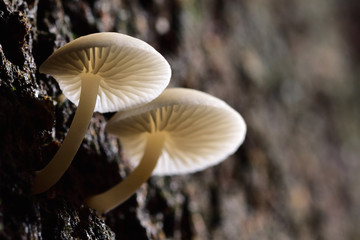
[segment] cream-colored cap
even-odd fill
[[[246,125],[240,114],[223,101],[213,96],[196,90],[179,88],[166,89],[158,98],[148,104],[124,111],[120,111],[111,118],[107,125],[106,130],[118,136],[122,144],[123,150],[133,166],[138,164],[144,152],[146,141],[146,135],[153,132],[164,131],[166,135],[163,150],[153,173],[155,175],[167,175],[189,173],[202,170],[208,167],[219,163],[235,152],[244,140],[246,132]]]
[[[54,52],[40,67],[40,72],[50,74],[58,81],[59,85],[65,96],[78,106],[80,94],[82,77],[86,82],[86,74],[98,75],[101,79],[94,111],[103,112],[109,112],[127,108],[146,103],[152,100],[160,94],[169,83],[171,75],[171,70],[169,65],[165,58],[152,47],[143,41],[120,33],[105,32],[92,34],[75,39]]]

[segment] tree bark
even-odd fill
[[[187,1],[47,0],[0,0],[0,239],[331,239],[360,239],[360,191],[358,187],[360,165],[358,159],[360,154],[359,63],[359,3],[354,0],[343,2],[320,0],[309,3],[300,0],[282,1],[250,1],[236,0]],[[131,170],[121,152],[121,147],[116,137],[104,132],[106,123],[113,113],[104,114],[94,113],[88,131],[70,168],[57,184],[45,193],[34,196],[31,191],[35,171],[43,168],[54,156],[66,134],[77,108],[62,95],[58,85],[52,77],[38,73],[38,67],[56,49],[79,36],[102,31],[122,32],[146,41],[160,51],[170,63],[173,73],[170,87],[188,87],[205,91],[225,100],[243,115],[248,125],[246,141],[235,154],[219,165],[193,175],[166,177],[153,177],[123,204],[102,217],[84,204],[84,199],[107,189],[125,178]]]

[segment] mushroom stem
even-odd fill
[[[41,171],[37,171],[33,182],[33,193],[38,194],[47,190],[58,181],[69,167],[81,144],[89,125],[96,102],[99,84],[101,79],[97,76],[90,74],[82,74],[80,100],[75,115],[68,132],[61,146],[52,159]],[[87,85],[82,83],[87,80]]]
[[[162,132],[155,132],[147,135],[147,141],[145,150],[142,158],[139,164],[133,172],[124,180],[103,193],[93,196],[87,199],[86,202],[88,206],[98,211],[99,215],[105,213],[111,210],[122,203],[135,193],[140,186],[151,176],[152,172],[156,165],[161,154],[163,147],[166,133]]]

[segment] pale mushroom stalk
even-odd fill
[[[147,141],[143,156],[139,164],[133,172],[124,180],[103,193],[94,196],[87,199],[87,205],[92,208],[97,210],[99,214],[105,213],[111,210],[125,201],[136,192],[139,188],[152,174],[152,172],[155,167],[162,152],[163,147],[166,134],[165,132],[154,132],[150,133],[147,133]]]
[[[81,90],[79,104],[68,132],[61,146],[52,159],[44,168],[36,173],[33,185],[33,193],[38,194],[47,190],[58,181],[69,167],[81,144],[89,125],[94,109],[96,102],[98,90],[101,79],[100,77],[93,74],[81,73]],[[85,80],[88,84],[83,84]]]

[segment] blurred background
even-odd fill
[[[358,173],[360,169],[359,61],[360,45],[360,4],[355,1],[332,1],[322,0],[310,1],[292,0],[194,1],[177,1],[178,13],[160,12],[154,21],[155,32],[160,40],[159,47],[167,56],[173,69],[172,86],[183,86],[202,90],[223,99],[240,112],[248,124],[248,133],[244,144],[236,154],[221,164],[204,172],[187,177],[183,184],[188,197],[194,239],[360,239],[360,178]],[[173,9],[172,3],[155,0],[157,8]],[[138,27],[145,32],[150,29]],[[135,20],[141,22],[141,15]]]
[[[23,119],[24,113],[7,106],[24,106],[7,99],[18,99],[22,104],[24,94],[36,99],[19,109],[30,112],[30,121],[16,125],[10,119],[2,133],[7,145],[1,150],[7,156],[8,162],[3,157],[0,167],[0,238],[11,239],[18,237],[25,239],[108,239],[127,239],[215,239],[246,240],[272,239],[331,240],[360,240],[360,107],[360,61],[360,2],[355,0],[340,1],[332,0],[173,0],[51,0],[7,1],[0,1],[1,59],[1,120],[14,115]],[[53,51],[73,39],[83,35],[103,31],[113,31],[125,33],[148,42],[164,55],[172,67],[173,76],[169,87],[187,87],[207,92],[224,100],[243,115],[248,127],[246,140],[236,153],[220,164],[202,172],[184,176],[154,177],[123,205],[101,218],[81,203],[85,195],[103,190],[123,177],[128,169],[126,161],[117,151],[121,148],[115,138],[104,133],[105,122],[111,115],[95,114],[84,142],[72,166],[59,184],[45,195],[35,197],[28,191],[31,178],[28,169],[40,169],[39,158],[44,163],[55,152],[67,131],[76,107],[64,99],[60,99],[61,92],[56,82],[48,76],[41,75],[35,70]],[[22,131],[23,126],[38,123],[36,130]],[[30,146],[26,145],[27,134],[36,137]],[[18,209],[17,201],[21,203],[21,213],[14,214]],[[13,93],[2,90],[9,86]],[[58,142],[54,146],[54,135]],[[33,154],[43,148],[42,153]],[[108,171],[104,178],[103,169]]]

